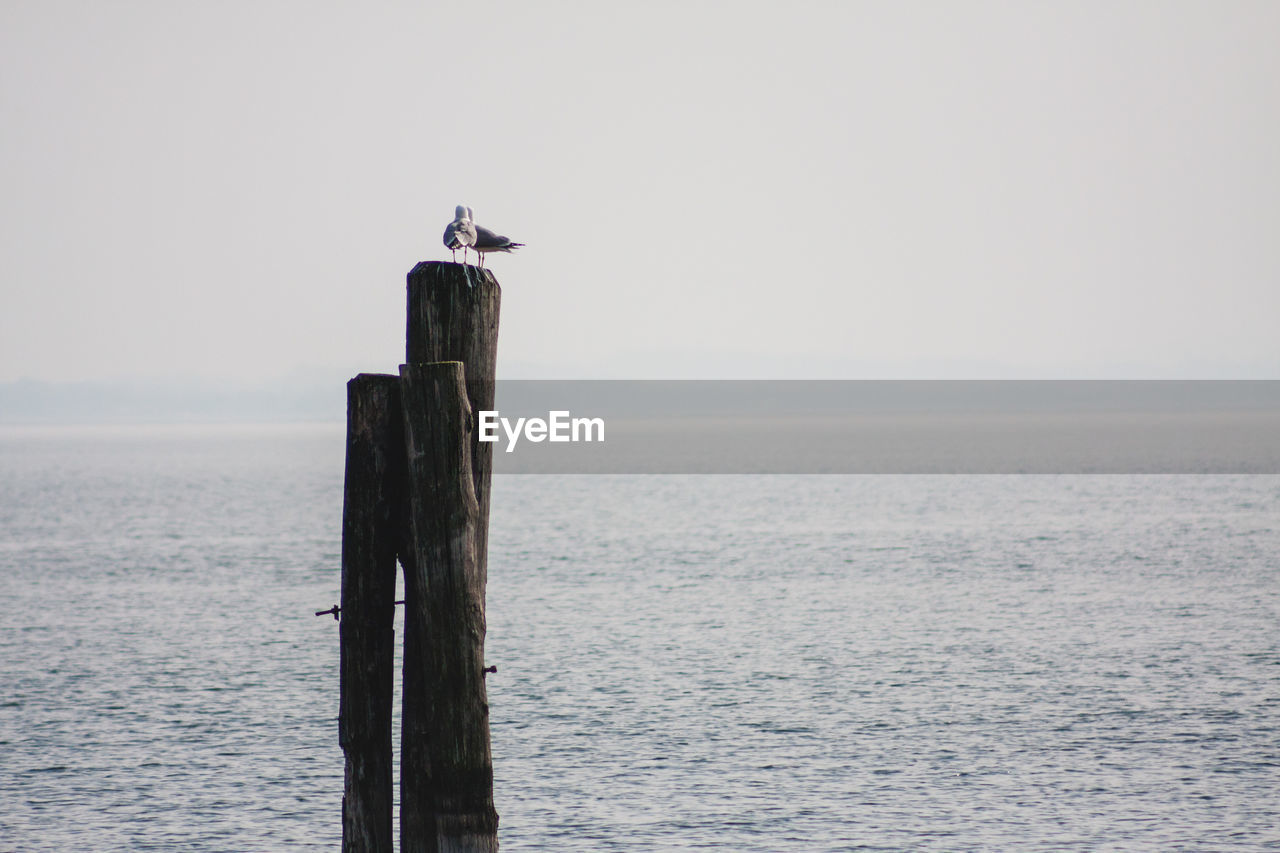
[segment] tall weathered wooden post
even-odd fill
[[[408,275],[407,363],[401,367],[401,389],[408,467],[408,542],[401,554],[406,573],[405,642],[401,761],[401,850],[405,853],[488,853],[497,850],[497,815],[493,805],[493,778],[484,659],[486,567],[492,444],[478,442],[477,412],[493,408],[500,288],[491,272],[457,264],[421,263]]]
[[[341,617],[339,738],[346,757],[343,827],[344,853],[391,853],[393,840],[391,742],[395,560],[404,565],[406,594],[401,757],[401,850],[405,853],[494,853],[498,845],[484,660],[486,566],[492,444],[478,442],[477,412],[493,408],[500,289],[491,272],[460,264],[429,262],[417,265],[408,276],[407,358],[399,376],[360,374],[348,384],[347,468],[344,501],[341,606],[328,612]]]

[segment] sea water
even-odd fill
[[[561,476],[497,476],[492,497],[486,650],[497,806],[502,850],[577,851],[718,849],[740,851],[913,850],[1276,850],[1280,839],[1280,477],[1266,476]],[[337,742],[337,623],[313,614],[338,602],[344,440],[342,425],[250,427],[4,428],[0,447],[0,850],[333,850],[339,847],[343,757]]]

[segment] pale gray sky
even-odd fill
[[[440,236],[456,204],[470,204],[480,222],[529,245],[518,254],[491,259],[504,290],[499,372],[510,377],[1280,377],[1280,2],[1088,2],[574,3],[76,2],[0,0],[0,380],[192,375],[242,381],[316,368],[342,374],[393,370],[403,357],[404,275],[419,260],[449,258]]]

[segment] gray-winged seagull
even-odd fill
[[[515,249],[522,247],[523,243],[513,242],[508,237],[500,235],[484,227],[475,225],[476,238],[472,246],[480,258],[479,266],[483,267],[484,255],[490,252],[505,252],[509,253]],[[469,221],[474,219],[470,208],[466,208],[467,217]]]
[[[444,245],[452,250],[454,263],[456,260],[456,250],[460,248],[464,251],[464,266],[466,262],[466,249],[475,245],[478,234],[477,229],[470,217],[470,209],[459,204],[455,210],[455,219],[446,227],[443,238]]]

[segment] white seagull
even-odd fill
[[[454,263],[456,260],[456,252],[460,247],[464,253],[464,266],[466,262],[466,251],[468,247],[474,246],[477,240],[477,229],[470,217],[470,209],[459,204],[455,210],[455,219],[446,227],[443,237],[444,245],[452,250]]]
[[[523,243],[513,242],[508,237],[500,235],[482,226],[474,225],[476,235],[472,246],[479,257],[479,266],[483,269],[484,255],[489,252],[505,252],[509,253],[515,249],[522,247]],[[464,208],[469,222],[473,220],[471,208]]]

